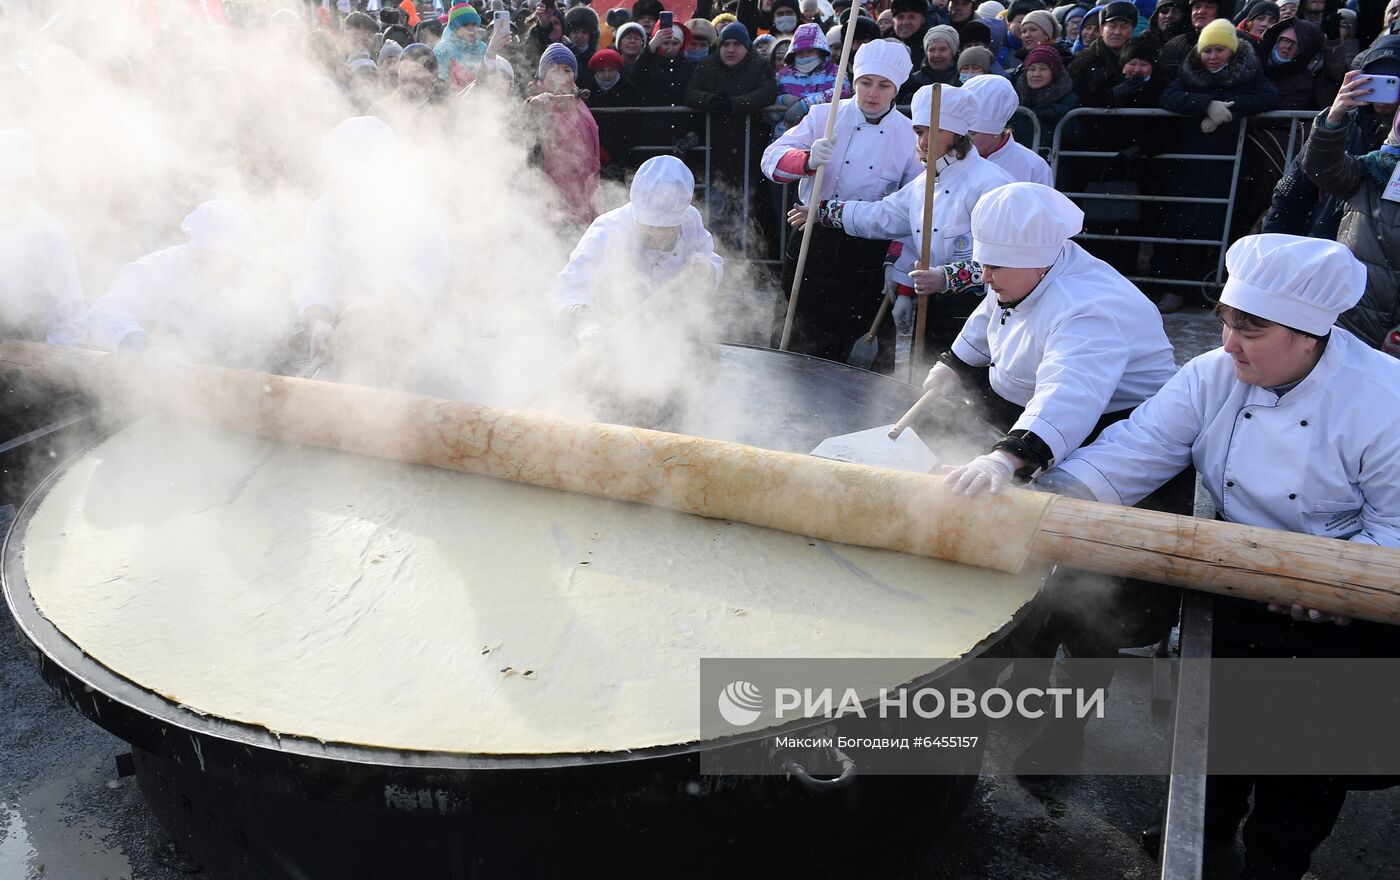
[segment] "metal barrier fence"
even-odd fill
[[[605,119],[610,116],[683,116],[688,118],[703,117],[704,141],[697,141],[683,150],[682,158],[696,152],[703,153],[703,174],[697,184],[702,193],[703,213],[708,224],[711,218],[709,211],[709,194],[711,190],[713,177],[712,132],[710,114],[682,106],[664,107],[635,107],[589,108],[596,121],[599,116]],[[634,145],[629,148],[633,154],[650,154],[645,157],[667,154],[675,154],[679,146],[685,146],[683,137],[675,143],[659,145]],[[746,182],[748,170],[746,166],[745,170]],[[604,126],[599,119],[599,128]]]
[[[1080,121],[1087,119],[1172,119],[1188,125],[1197,120],[1158,109],[1076,108],[1065,115],[1055,127],[1049,159],[1056,188],[1083,207],[1090,207],[1084,203],[1103,202],[1221,206],[1224,213],[1218,236],[1202,238],[1198,229],[1178,230],[1184,237],[1154,236],[1125,233],[1086,232],[1076,237],[1082,240],[1152,245],[1156,247],[1211,247],[1217,251],[1214,270],[1209,277],[1173,278],[1155,273],[1149,277],[1136,274],[1135,267],[1118,267],[1132,282],[1179,287],[1198,287],[1211,300],[1224,279],[1224,263],[1234,221],[1244,160],[1244,153],[1250,128],[1272,120],[1288,122],[1288,140],[1280,170],[1284,171],[1294,155],[1302,128],[1317,116],[1317,111],[1278,111],[1245,118],[1238,127],[1232,152],[1218,154],[1196,153],[1165,153],[1141,156],[1141,160],[1157,162],[1190,162],[1211,163],[1230,163],[1228,192],[1224,194],[1165,195],[1137,192],[1085,192],[1066,187],[1061,175],[1063,159],[1113,160],[1120,152],[1085,149],[1065,149],[1064,140],[1067,132],[1075,132]]]
[[[1246,118],[1238,128],[1231,153],[1166,153],[1142,156],[1145,161],[1200,163],[1200,168],[1229,163],[1231,172],[1228,189],[1224,194],[1177,195],[1123,192],[1087,192],[1065,187],[1062,177],[1063,160],[1107,161],[1118,155],[1118,151],[1066,148],[1065,137],[1088,119],[1176,119],[1191,125],[1195,120],[1162,110],[1076,108],[1059,120],[1052,133],[1048,159],[1057,188],[1084,207],[1096,202],[1197,206],[1216,206],[1224,211],[1218,236],[1202,238],[1195,229],[1179,230],[1181,237],[1109,232],[1086,232],[1077,237],[1082,240],[1153,246],[1157,248],[1182,247],[1212,248],[1217,252],[1212,278],[1178,278],[1138,275],[1134,267],[1119,267],[1133,282],[1178,287],[1200,287],[1208,294],[1223,281],[1225,252],[1229,245],[1247,142],[1263,123],[1287,121],[1287,142],[1278,169],[1281,175],[1295,155],[1307,124],[1315,118],[1317,111],[1278,111]],[[692,119],[703,118],[703,140],[680,144],[683,157],[703,154],[702,172],[697,178],[697,192],[707,224],[711,223],[716,202],[713,127],[709,113],[678,106],[665,107],[593,108],[601,129],[609,117],[645,115],[678,115]],[[754,115],[744,118],[742,169],[742,198],[738,199],[737,235],[740,251],[754,264],[780,266],[781,260],[756,256],[751,245],[753,189],[756,178],[763,178],[753,167]],[[1023,145],[1045,156],[1042,127],[1034,113],[1021,106],[1012,119],[1030,127],[1031,137]],[[677,143],[630,146],[633,157],[677,153]],[[781,218],[796,199],[790,184],[778,188],[777,217]],[[786,242],[786,230],[779,231],[778,251],[780,255]],[[908,106],[896,108],[907,115]]]

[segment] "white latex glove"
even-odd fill
[[[1213,133],[1218,129],[1218,125],[1212,120],[1208,118],[1203,118],[1200,123],[1201,130],[1205,133]]]
[[[941,265],[928,269],[913,269],[910,274],[916,294],[921,295],[937,294],[945,292],[947,288],[947,274]]]
[[[953,385],[957,377],[956,370],[939,360],[930,371],[923,384],[924,392],[945,390]],[[906,296],[904,299],[913,299]]]
[[[603,328],[597,322],[589,322],[580,326],[575,337],[580,344],[588,345],[600,341],[603,337]]]
[[[897,336],[909,336],[913,334],[915,327],[916,310],[915,305],[915,298],[910,296],[896,296],[892,308],[892,313],[895,323]]]
[[[819,138],[811,144],[807,166],[813,170],[830,162],[834,153],[834,142],[825,138]]]
[[[973,497],[985,489],[991,494],[997,494],[1022,464],[1017,458],[1001,450],[995,450],[988,454],[980,456],[964,466],[952,470],[945,477],[945,484],[951,487],[953,492]]]
[[[309,334],[310,339],[309,346],[309,357],[314,364],[322,364],[329,355],[335,327],[329,322],[323,319],[316,319]]]
[[[1213,100],[1209,102],[1207,110],[1207,116],[1219,126],[1232,121],[1233,115],[1230,108],[1233,106],[1234,102],[1224,102],[1217,100]]]
[[[190,369],[191,361],[163,346],[153,345],[144,349],[140,355],[140,364],[144,370],[158,381],[170,382],[182,380]]]

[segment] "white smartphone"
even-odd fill
[[[494,25],[493,23],[494,32],[500,33],[502,32],[507,33],[510,31],[511,19],[509,11],[499,10],[494,13]]]
[[[1371,89],[1370,93],[1356,99],[1365,103],[1393,104],[1400,103],[1400,77],[1383,75],[1369,75],[1364,78],[1366,83]]]

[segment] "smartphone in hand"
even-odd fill
[[[668,30],[673,27],[674,21],[674,16],[672,12],[668,11],[663,11],[660,16],[660,26],[662,30]]]
[[[1362,81],[1370,88],[1370,92],[1363,96],[1357,96],[1356,100],[1363,102],[1377,104],[1393,104],[1400,103],[1400,77],[1388,75],[1373,75],[1357,78],[1358,81]]]

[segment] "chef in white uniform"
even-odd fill
[[[908,49],[897,42],[877,40],[858,48],[853,64],[854,97],[840,101],[832,139],[823,138],[832,104],[815,104],[802,121],[775,140],[762,154],[763,174],[778,184],[798,182],[798,202],[840,200],[879,201],[923,173],[911,120],[894,109],[895,97],[911,72]],[[890,280],[884,264],[890,236],[861,237],[829,227],[813,229],[794,325],[791,350],[844,362],[854,341],[868,331]],[[885,372],[893,370],[893,324],[887,321],[879,334],[880,343],[873,369]],[[791,292],[802,236],[790,235],[784,259],[783,290]],[[813,194],[815,169],[825,165],[821,194]],[[780,335],[784,315],[779,316],[775,335]]]
[[[1015,475],[1026,477],[1059,461],[1157,392],[1175,372],[1172,348],[1154,305],[1120,274],[1069,239],[1082,230],[1083,212],[1063,194],[1037,183],[1012,183],[993,190],[979,201],[971,216],[974,256],[986,278],[986,296],[925,381],[926,390],[974,387],[988,408],[991,423],[1007,433],[989,452],[947,475],[955,490],[971,495],[986,489],[995,492]],[[1039,659],[1017,660],[1017,677],[1041,687],[1061,644],[1070,658],[1114,657],[1119,649],[1157,643],[1178,618],[1179,590],[1065,571],[1050,583],[1039,602],[1044,624],[1022,631],[1018,657]],[[1038,735],[1012,765],[1020,775],[1033,775],[1072,765],[1083,745],[1084,719],[1045,720]],[[1182,474],[1141,505],[1150,509],[1189,514],[1193,489],[1191,473]],[[1109,666],[1084,666],[1060,668],[1059,686],[1106,687],[1112,678]]]
[[[39,205],[34,196],[34,182],[37,175],[38,153],[36,140],[28,130],[0,130],[0,336],[67,346],[82,345],[86,304],[70,238],[61,223]]]
[[[1335,324],[1336,317],[1359,301],[1366,284],[1366,268],[1337,242],[1268,233],[1241,239],[1227,251],[1228,277],[1219,302],[1223,346],[1194,359],[1128,419],[1111,427],[1094,443],[1070,455],[1038,481],[1053,489],[1116,504],[1133,504],[1193,463],[1224,520],[1361,543],[1400,547],[1400,362],[1371,348]],[[1207,790],[1207,841],[1232,841],[1253,789],[1254,806],[1244,830],[1246,876],[1302,878],[1312,851],[1329,833],[1345,798],[1346,787],[1329,777],[1210,777]],[[1213,656],[1332,657],[1397,656],[1396,628],[1361,621],[1347,622],[1299,606],[1270,608],[1245,600],[1215,598]]]
[[[1048,186],[1055,185],[1049,164],[1039,155],[1016,141],[1007,125],[1020,105],[1015,89],[1006,77],[993,74],[986,74],[971,78],[961,87],[974,98],[975,111],[970,124],[969,136],[980,155],[1007,172],[1014,181],[1036,183]]]
[[[924,383],[925,390],[949,388],[962,376],[985,375],[999,412],[1013,414],[1006,437],[994,450],[948,476],[955,488],[972,496],[986,487],[995,493],[1015,472],[1044,470],[1080,446],[1107,423],[1122,418],[1159,390],[1175,372],[1172,348],[1154,306],[1132,283],[1069,239],[1082,230],[1084,212],[1061,193],[1037,183],[1011,183],[991,191],[978,202],[970,217],[974,256],[986,279],[988,292]]]
[[[984,194],[1012,180],[1007,174],[979,156],[967,136],[974,108],[971,98],[958,88],[943,88],[937,133],[919,122],[930,118],[933,86],[917,90],[911,103],[917,155],[924,156],[935,136],[940,142],[941,154],[935,174],[937,191],[932,214],[931,270],[914,270],[923,232],[924,172],[893,193],[879,200],[827,199],[820,204],[818,223],[861,238],[906,240],[895,271],[908,275],[912,288],[901,290],[896,302],[896,315],[912,312],[914,295],[935,295],[929,310],[929,339],[939,351],[947,348],[958,328],[981,299],[982,272],[973,260],[971,209]],[[805,208],[799,206],[789,215],[789,222],[800,228],[805,221]]]
[[[308,337],[310,359],[319,365],[334,357],[338,377],[376,384],[399,384],[403,356],[420,346],[435,309],[445,297],[452,266],[449,245],[440,219],[424,193],[402,189],[389,201],[372,184],[373,175],[399,162],[397,137],[389,126],[374,116],[347,118],[322,138],[322,154],[333,179],[328,189],[310,208],[305,228],[294,304]]]
[[[694,176],[682,161],[672,156],[656,156],[641,165],[630,186],[630,202],[595,219],[576,246],[567,265],[558,274],[551,296],[551,311],[558,327],[583,343],[602,339],[603,328],[632,315],[664,290],[712,296],[722,279],[724,262],[715,251],[713,237],[705,228],[699,211],[691,204],[694,192]],[[673,314],[687,311],[667,302],[664,309]]]
[[[241,207],[229,202],[216,200],[201,204],[182,220],[181,229],[188,241],[154,252],[121,268],[105,294],[94,302],[87,316],[87,339],[92,348],[140,355],[142,364],[164,373],[177,372],[188,361],[216,363],[227,366],[266,369],[276,368],[292,325],[286,303],[258,296],[247,271],[258,240],[254,221]]]

